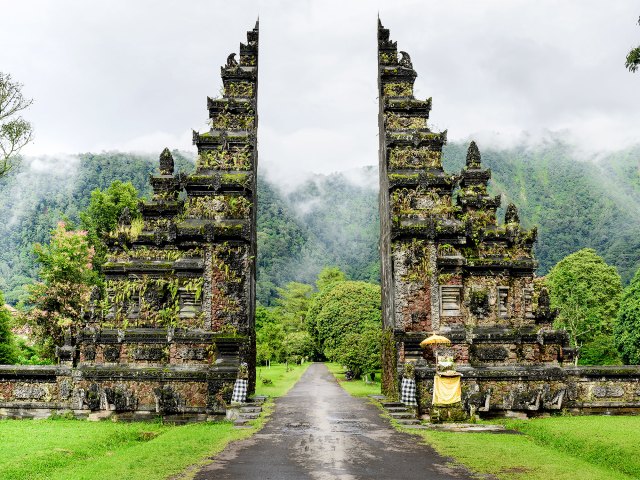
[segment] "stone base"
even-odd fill
[[[182,424],[189,422],[210,421],[224,418],[237,373],[237,364],[221,364],[211,366],[192,365],[186,366],[169,365],[144,367],[123,365],[80,367],[73,368],[62,366],[10,366],[0,365],[0,418],[25,419],[41,419],[59,416],[97,421],[107,419],[130,421],[156,420],[161,417],[165,422]]]
[[[432,405],[430,412],[430,419],[431,423],[463,423],[469,421],[469,416],[463,407],[462,402],[449,405]]]
[[[640,366],[561,367],[557,366],[519,366],[481,367],[461,366],[457,369],[462,373],[462,408],[483,418],[513,416],[519,418],[532,417],[565,411],[577,414],[640,414]],[[416,381],[420,414],[429,413],[434,409],[432,404],[434,368],[416,368]]]

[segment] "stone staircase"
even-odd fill
[[[399,402],[381,401],[381,404],[390,417],[398,423],[406,427],[413,428],[419,427],[421,424],[420,420],[417,418],[415,410],[410,408]]]
[[[266,397],[262,396],[255,396],[247,401],[246,403],[232,407],[238,411],[233,419],[234,425],[237,428],[250,428],[249,422],[258,418],[262,412],[262,404],[266,401]]]

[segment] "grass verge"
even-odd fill
[[[594,464],[548,445],[541,445],[528,435],[492,434],[488,433],[455,433],[405,429],[399,428],[404,431],[421,437],[440,454],[450,457],[470,470],[478,473],[494,475],[497,479],[514,480],[548,480],[552,478],[556,480],[628,480],[635,478],[604,466]]]
[[[299,379],[311,363],[306,363],[302,365],[292,364],[287,365],[283,364],[273,364],[269,367],[259,366],[257,369],[256,395],[265,395],[270,398],[276,398],[285,395],[288,391]]]
[[[329,370],[336,378],[339,384],[351,395],[355,397],[365,397],[369,395],[378,395],[381,393],[380,374],[381,373],[377,372],[375,381],[367,383],[361,379],[347,380],[345,378],[345,371],[344,367],[337,363],[326,362],[325,364]]]
[[[518,430],[532,439],[536,444],[551,447],[574,457],[582,459],[592,464],[610,468],[635,478],[640,478],[640,457],[637,452],[637,447],[640,443],[640,417],[634,416],[565,416],[523,421],[512,420],[504,422],[507,427]]]
[[[207,459],[223,450],[229,442],[249,437],[261,428],[267,420],[262,416],[251,423],[251,429],[236,429],[231,422],[209,423],[199,423],[177,426],[151,422],[121,423],[107,421],[95,422],[62,419],[50,420],[0,420],[0,479],[5,480],[42,480],[46,479],[65,480],[88,480],[113,478],[153,480],[196,473],[198,464],[205,463]],[[295,366],[289,370],[283,365],[273,365],[267,373],[261,372],[261,378],[272,378],[272,385],[262,385],[259,377],[257,394],[265,394],[272,398],[283,395],[292,387],[309,365]],[[267,414],[272,410],[272,404],[271,400],[264,406]]]
[[[408,429],[403,427],[386,415],[398,430],[418,436],[440,454],[448,457],[472,471],[481,474],[490,474],[501,480],[576,480],[628,480],[640,478],[640,457],[635,453],[640,442],[640,417],[583,416],[579,417],[553,417],[542,419],[501,421],[507,428],[519,431],[524,435],[477,433],[461,433]],[[379,392],[360,381],[345,381],[341,365],[328,363],[328,367],[343,388],[353,396],[364,396]]]
[[[3,447],[0,451],[0,477],[5,480],[42,479],[67,479],[71,480],[113,478],[160,479],[180,473],[187,467],[203,458],[219,452],[231,441],[250,436],[255,429],[236,430],[231,423],[201,423],[182,426],[170,426],[157,423],[138,423],[92,422],[77,420],[7,420],[0,422],[0,435]]]

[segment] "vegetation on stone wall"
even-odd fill
[[[204,169],[239,170],[249,170],[251,167],[251,153],[247,147],[243,147],[232,149],[225,149],[221,146],[214,149],[201,152],[197,160],[197,169]]]
[[[386,113],[385,116],[385,124],[387,128],[392,130],[403,129],[420,129],[427,128],[427,123],[426,118],[422,116],[412,117],[397,114],[393,113]]]
[[[230,83],[225,86],[225,94],[230,97],[253,97],[254,93],[254,84],[247,82],[233,82],[235,83]]]
[[[185,209],[185,213],[186,217],[213,219],[243,219],[248,217],[251,211],[251,203],[245,196],[223,195],[214,195],[212,196],[190,197]]]
[[[432,149],[424,148],[402,147],[394,147],[388,152],[389,160],[389,169],[393,170],[398,169],[428,168],[441,166],[441,153]]]
[[[383,88],[384,96],[399,96],[404,97],[411,96],[413,92],[413,86],[409,83],[386,83]]]

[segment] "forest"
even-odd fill
[[[377,296],[369,290],[379,282],[377,168],[372,166],[356,172],[338,172],[328,175],[313,175],[286,191],[262,173],[258,185],[258,239],[257,280],[259,361],[324,358],[349,364],[349,349],[341,350],[338,344],[320,349],[317,342],[326,343],[330,332],[322,332],[322,308],[348,313],[347,303]],[[640,218],[633,214],[640,208],[640,146],[593,159],[578,159],[572,148],[558,141],[542,145],[483,150],[483,163],[492,170],[491,193],[503,195],[503,207],[513,201],[519,208],[522,224],[540,229],[536,251],[539,275],[549,275],[549,284],[556,282],[557,298],[566,283],[583,272],[617,285],[612,291],[585,290],[582,304],[601,294],[616,301],[597,316],[600,327],[576,343],[584,346],[584,360],[593,363],[616,363],[620,361],[615,351],[612,318],[616,316],[623,290],[640,266]],[[113,181],[130,182],[141,198],[150,194],[148,177],[157,167],[157,160],[151,155],[109,152],[61,157],[27,158],[0,180],[0,214],[4,219],[0,241],[0,288],[8,305],[30,306],[28,285],[38,280],[39,265],[36,244],[47,245],[61,219],[68,229],[86,227],[86,211],[97,191],[106,192]],[[363,302],[364,314],[352,321],[358,325],[349,341],[370,344],[356,335],[376,336],[370,301]],[[444,149],[445,170],[453,172],[462,168],[467,145],[453,142]],[[178,170],[189,171],[193,166],[193,158],[185,152],[173,151]],[[577,340],[585,326],[563,322],[562,311],[558,323]],[[332,271],[341,285],[322,289]],[[371,373],[377,362],[363,359],[354,369],[360,371],[368,361]],[[636,350],[625,353],[625,360],[635,360]],[[619,331],[620,339],[634,328]],[[325,306],[330,297],[335,305]]]
[[[536,254],[539,264],[538,275],[544,275],[562,258],[582,248],[592,248],[610,264],[616,267],[626,285],[640,265],[640,218],[635,214],[640,208],[640,147],[617,152],[595,160],[577,159],[570,146],[557,142],[534,147],[520,147],[508,149],[482,149],[483,164],[492,170],[491,191],[503,195],[503,207],[510,201],[518,206],[523,224],[528,227],[537,225],[539,230]],[[377,167],[364,167],[357,183],[344,173],[311,176],[290,191],[284,191],[261,175],[259,180],[258,227],[258,299],[264,305],[272,305],[276,296],[276,289],[292,281],[311,284],[324,266],[337,266],[351,279],[377,283],[379,278],[378,238]],[[63,157],[29,158],[0,181],[0,256],[0,288],[9,304],[15,305],[26,296],[23,287],[38,275],[32,245],[46,242],[60,218],[79,225],[79,213],[88,206],[91,192],[97,188],[104,190],[115,180],[130,181],[142,196],[149,195],[148,175],[157,167],[157,159],[150,155],[109,152]],[[446,171],[457,171],[463,166],[466,144],[453,143],[445,147],[444,162]],[[173,151],[179,169],[190,170],[192,160],[189,154]]]

